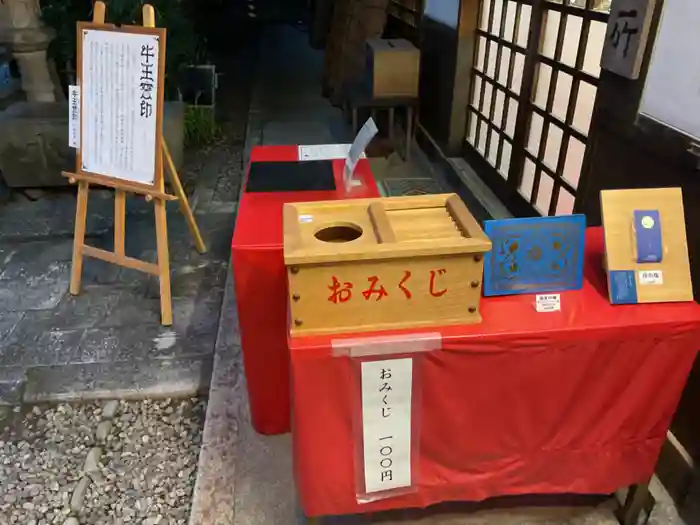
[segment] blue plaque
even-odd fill
[[[569,215],[569,216],[526,218],[484,221],[484,230],[492,243],[492,250],[486,254],[485,258],[483,291],[485,296],[544,293],[580,289],[583,284],[583,271],[585,232],[586,223],[584,215]]]
[[[637,288],[634,271],[623,270],[623,271],[618,270],[609,272],[610,299],[612,304],[638,304]]]
[[[657,210],[635,210],[633,214],[634,218],[634,228],[637,256],[637,263],[662,263],[663,255],[661,224],[660,214]]]

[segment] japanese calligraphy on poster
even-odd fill
[[[696,0],[667,0],[664,4],[639,110],[641,114],[674,129],[691,138],[700,141],[700,54],[698,50],[700,43],[700,2]]]
[[[80,150],[82,171],[142,185],[154,185],[156,180],[157,157],[160,153],[159,109],[162,102],[162,81],[160,67],[162,36],[145,32],[126,32],[111,30],[83,28],[80,54],[82,58],[79,79],[82,106],[80,127],[81,131]]]
[[[80,91],[78,87],[71,85],[69,88],[68,101],[69,99],[69,147],[74,148],[78,148],[80,139]]]
[[[606,39],[601,60],[601,67],[623,77],[634,79],[638,78],[647,42],[652,17],[656,0],[615,0],[612,4],[606,35]]]
[[[369,494],[412,486],[411,455],[411,424],[413,373],[413,362],[411,358],[362,362],[361,367],[362,389],[362,420],[365,492]]]

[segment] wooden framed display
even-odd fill
[[[90,176],[104,185],[122,188],[133,187],[135,191],[160,193],[163,169],[161,152],[165,63],[165,30],[153,27],[112,27],[101,24],[80,22],[78,26],[78,84],[80,88],[80,147],[77,153],[79,173]]]
[[[178,200],[199,252],[204,253],[206,249],[162,133],[164,94],[166,30],[155,26],[155,11],[151,5],[143,5],[143,27],[105,25],[105,3],[98,0],[94,5],[93,23],[81,22],[77,23],[77,70],[78,86],[72,87],[72,119],[77,105],[80,113],[76,118],[80,130],[70,135],[76,136],[76,168],[74,173],[64,172],[71,182],[78,182],[78,190],[70,293],[76,295],[80,292],[83,257],[87,256],[157,276],[160,282],[161,318],[164,325],[172,325],[169,254],[167,233],[166,200]],[[157,244],[157,262],[153,263],[128,257],[125,252],[126,192],[142,195],[154,202]],[[84,244],[89,184],[115,188],[114,252],[107,251]],[[176,196],[166,194],[163,176],[165,162]]]
[[[459,197],[448,194],[438,195],[287,204],[284,209],[284,253],[288,274],[292,335],[306,335],[476,323],[481,321],[479,306],[481,296],[484,253],[491,249],[491,243]]]
[[[693,297],[682,194],[681,188],[661,188],[657,189],[611,190],[601,192],[601,211],[605,242],[605,263],[608,276],[608,288],[610,300],[613,304],[628,304],[666,302],[693,301]]]

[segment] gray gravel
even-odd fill
[[[146,525],[185,524],[189,517],[192,491],[194,486],[206,404],[203,400],[147,401],[136,403],[120,403],[111,431],[104,446],[97,476],[91,475],[93,482],[86,492],[83,511],[79,517],[81,523],[104,525],[116,523],[137,523]]]
[[[36,406],[24,413],[17,414],[16,418],[0,430],[0,524],[33,525],[63,523],[69,514],[72,491],[78,482],[85,455],[92,441],[93,430],[99,420],[100,410],[98,404],[87,404],[76,406],[64,404],[48,408]]]
[[[189,517],[191,496],[194,485],[206,404],[203,399],[154,401],[120,402],[109,429],[102,425],[104,403],[72,405],[64,404],[48,407],[33,407],[0,424],[0,525],[37,525],[64,524],[71,517],[81,524],[107,525],[135,523],[150,525],[186,524]],[[102,440],[97,440],[98,427]]]

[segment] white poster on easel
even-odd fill
[[[81,167],[84,172],[120,179],[127,182],[149,185],[154,185],[156,170],[156,154],[159,150],[157,141],[159,66],[159,37],[154,35],[83,29],[81,78],[80,82],[81,106]]]
[[[700,141],[700,52],[700,0],[665,0],[663,10],[640,106],[640,114],[676,130],[683,134]]]

